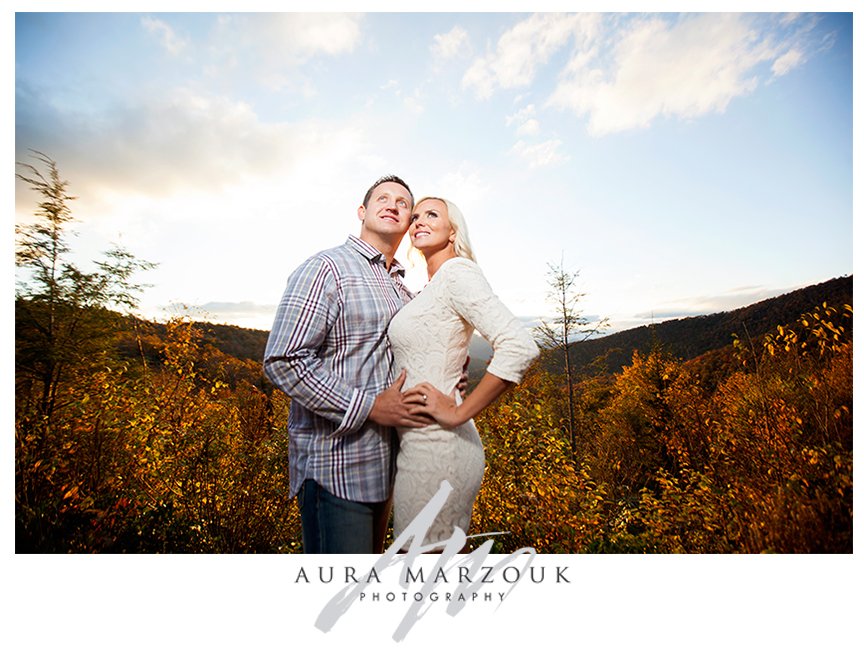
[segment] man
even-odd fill
[[[264,369],[270,380],[292,398],[289,419],[290,491],[299,498],[305,553],[381,553],[386,532],[397,444],[394,426],[419,427],[430,421],[410,414],[401,394],[405,371],[394,382],[391,373],[392,358],[386,333],[391,318],[413,295],[403,284],[404,268],[393,257],[410,223],[414,198],[406,183],[394,175],[380,178],[367,192],[357,213],[361,223],[360,237],[350,236],[344,245],[315,254],[290,275],[265,350]]]

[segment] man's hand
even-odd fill
[[[468,385],[468,367],[470,363],[470,356],[467,356],[465,362],[463,366],[462,373],[458,382],[456,385],[456,390],[460,393],[460,397],[464,400],[466,396],[466,392]]]
[[[404,369],[395,382],[376,397],[369,419],[381,425],[411,428],[419,428],[434,423],[434,419],[426,415],[409,413],[410,404],[405,401],[401,390],[406,378],[406,373]]]

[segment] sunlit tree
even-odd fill
[[[102,372],[115,365],[112,343],[122,325],[120,311],[134,309],[141,287],[133,281],[136,273],[153,267],[118,246],[109,251],[88,270],[72,262],[70,224],[74,221],[70,205],[74,199],[54,160],[34,150],[35,164],[19,163],[18,179],[38,194],[39,200],[31,222],[16,226],[16,269],[17,281],[15,306],[16,426],[16,521],[30,527],[31,536],[40,537],[50,519],[64,507],[64,500],[77,498],[80,485],[99,485],[113,442],[106,437],[107,425],[114,417],[113,408],[81,420],[81,413],[88,408],[86,387]],[[104,393],[111,386],[106,381],[98,385]]]
[[[564,363],[564,373],[567,381],[568,411],[567,425],[571,450],[575,452],[576,447],[575,424],[574,373],[570,356],[570,345],[576,342],[585,340],[608,327],[608,319],[604,318],[597,321],[591,321],[584,314],[579,305],[580,300],[586,295],[577,290],[576,283],[579,273],[568,271],[564,265],[563,257],[561,262],[556,264],[549,263],[547,272],[548,300],[553,307],[554,317],[542,321],[535,329],[536,336],[541,347],[550,350],[562,351]]]
[[[15,175],[40,196],[33,223],[16,226],[16,265],[18,272],[16,295],[16,368],[39,384],[38,412],[41,418],[49,421],[57,405],[58,391],[70,363],[92,355],[102,339],[112,331],[112,310],[135,308],[142,286],[132,281],[138,272],[153,268],[154,264],[140,260],[121,247],[114,247],[95,263],[95,270],[85,271],[70,260],[69,226],[74,220],[69,203],[76,198],[67,192],[68,181],[62,179],[55,161],[40,152],[34,152],[34,157],[45,171],[30,163],[17,163],[23,172]]]

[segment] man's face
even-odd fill
[[[390,237],[397,236],[401,238],[407,230],[409,225],[413,206],[411,196],[407,189],[398,183],[388,181],[377,186],[372,192],[367,207],[361,205],[358,209],[358,216],[363,222],[363,229],[376,234]]]

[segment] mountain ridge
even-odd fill
[[[789,326],[805,313],[824,303],[838,307],[844,304],[853,305],[853,278],[850,274],[798,289],[733,310],[667,320],[655,324],[645,325],[600,337],[570,344],[570,362],[577,372],[589,366],[611,374],[630,364],[634,351],[645,353],[658,345],[674,356],[686,361],[731,345],[733,334],[744,340],[755,340],[780,326]],[[563,370],[563,352],[546,357],[549,370]]]
[[[634,351],[646,352],[659,344],[676,357],[688,360],[731,344],[733,334],[755,340],[780,325],[789,326],[802,314],[825,302],[840,307],[844,304],[853,305],[853,275],[847,275],[804,287],[733,310],[661,321],[570,344],[571,363],[577,372],[590,366],[608,373],[614,373],[630,363]],[[241,359],[262,360],[269,332],[232,325],[197,322],[195,326],[202,330],[205,340],[223,352]],[[475,335],[468,350],[471,357],[468,376],[480,378],[491,356],[491,348],[487,342]],[[563,353],[546,355],[546,364],[551,371],[560,371],[563,367]]]

